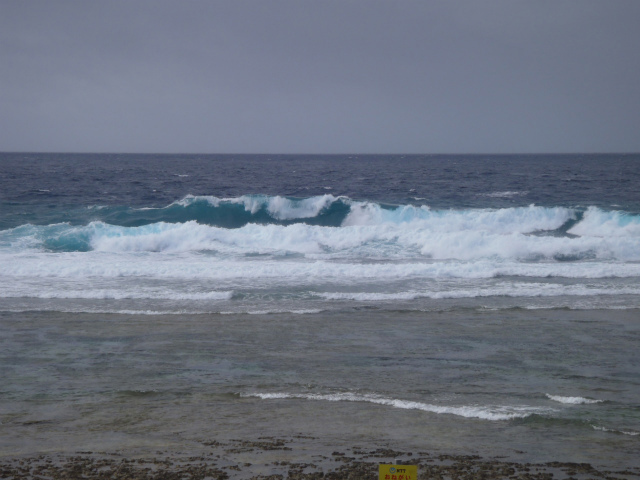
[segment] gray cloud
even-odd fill
[[[72,1],[3,1],[0,22],[0,150],[168,152],[379,152],[551,152],[640,151],[640,56],[636,51],[640,42],[640,4],[637,0],[593,1],[446,0],[441,1],[279,0],[187,1],[146,0]]]

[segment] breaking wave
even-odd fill
[[[439,210],[413,205],[392,206],[326,195],[303,199],[249,195],[228,199],[188,196],[163,208],[138,209],[96,208],[89,210],[99,217],[83,224],[23,225],[0,232],[0,298],[33,298],[49,305],[91,300],[137,303],[140,310],[159,311],[153,302],[173,301],[177,310],[192,311],[190,303],[201,302],[198,311],[228,310],[224,303],[250,303],[250,311],[279,310],[281,301],[292,301],[284,310],[318,309],[327,303],[428,301],[494,297],[517,298],[556,297],[593,298],[596,305],[637,308],[634,298],[640,297],[640,217],[618,211],[533,206],[494,209]],[[83,288],[88,278],[93,279],[91,289]],[[530,308],[542,308],[539,301]]]
[[[547,398],[554,401],[565,404],[579,405],[582,404],[593,404],[602,403],[603,400],[592,399],[581,397],[577,397],[561,396],[546,394]]]
[[[364,402],[404,409],[419,410],[439,414],[446,414],[492,421],[502,421],[549,413],[554,410],[548,408],[525,406],[481,406],[477,405],[459,406],[450,406],[436,405],[420,402],[389,398],[381,396],[350,393],[318,394],[290,393],[250,393],[242,396],[260,398],[265,400],[280,399],[297,399],[336,402],[340,401],[351,402]]]
[[[48,225],[24,225],[0,232],[0,251],[15,253],[30,251],[59,252],[212,252],[223,255],[301,255],[311,259],[342,258],[409,260],[498,260],[571,262],[601,260],[617,262],[640,262],[640,217],[616,211],[608,212],[595,208],[584,211],[562,207],[519,207],[499,209],[433,210],[426,206],[403,205],[394,207],[365,202],[356,202],[344,197],[324,195],[305,199],[261,196],[245,196],[228,199],[189,196],[162,209],[138,209],[128,221],[107,222],[114,213],[112,207],[94,210],[104,217],[82,225],[63,223]],[[142,212],[147,218],[147,224],[136,216]]]
[[[622,430],[612,429],[595,425],[591,425],[591,427],[595,430],[605,432],[610,432],[610,433],[626,435],[632,436],[636,436],[640,435],[640,432],[636,431],[626,430]]]

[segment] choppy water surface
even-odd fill
[[[588,461],[605,465],[636,465],[640,436],[640,213],[638,156],[474,156],[350,157],[1,154],[0,159],[0,364],[0,443],[4,454],[77,449],[144,449],[193,446],[204,439],[246,436],[308,434],[345,444],[387,441],[409,447],[464,454],[511,455],[517,460]]]

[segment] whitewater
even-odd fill
[[[327,195],[298,199],[279,196],[245,195],[234,198],[188,195],[162,208],[84,207],[93,212],[94,220],[78,225],[68,222],[45,225],[26,224],[0,231],[0,296],[12,310],[27,309],[105,311],[109,306],[78,303],[86,299],[113,300],[114,311],[121,311],[120,300],[128,300],[127,310],[204,313],[263,310],[308,310],[344,308],[344,301],[383,303],[395,302],[398,309],[442,309],[439,299],[476,299],[496,307],[534,308],[550,304],[572,308],[637,308],[640,289],[640,216],[621,211],[606,211],[596,207],[579,208],[528,206],[495,209],[434,209],[426,205],[387,205]],[[117,209],[119,224],[108,223]],[[87,278],[95,283],[91,290],[85,288]],[[142,223],[141,216],[147,217],[147,224],[132,226],[127,224]]]

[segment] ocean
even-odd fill
[[[174,155],[1,153],[0,162],[0,456],[12,456],[85,450],[130,452],[197,451],[209,442],[262,438],[307,438],[318,444],[380,446],[529,462],[569,461],[619,467],[640,466],[640,155]]]

